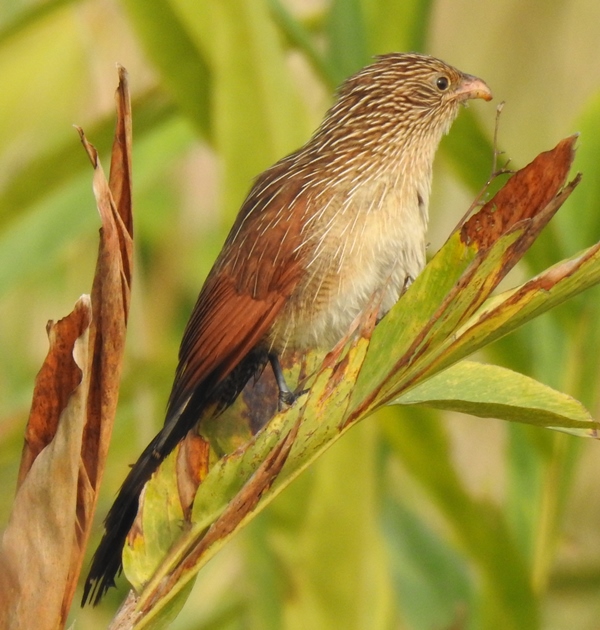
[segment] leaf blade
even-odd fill
[[[404,393],[391,404],[416,405],[462,412],[481,417],[493,417],[514,422],[521,422],[541,427],[562,429],[583,436],[596,437],[595,432],[600,427],[581,403],[569,396],[553,389],[531,378],[503,367],[464,360],[454,365]]]

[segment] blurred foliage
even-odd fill
[[[552,5],[519,0],[328,0],[5,0],[0,7],[0,325],[0,510],[5,523],[10,509],[33,379],[46,351],[45,322],[65,315],[82,292],[89,292],[98,227],[87,160],[71,124],[79,123],[105,156],[112,131],[116,60],[129,69],[134,99],[134,172],[137,251],[127,357],[119,413],[98,515],[99,526],[128,467],[160,426],[182,331],[202,281],[253,178],[267,165],[302,143],[318,123],[339,80],[380,52],[412,49],[431,53],[488,81],[498,99],[507,101],[500,125],[500,145],[520,166],[567,134],[582,132],[576,167],[585,179],[515,273],[515,282],[597,241],[600,234],[600,66],[596,65],[600,6],[595,0],[553,0]],[[599,501],[593,466],[598,445],[538,428],[464,417],[389,410],[353,429],[242,532],[200,573],[194,592],[172,628],[501,628],[493,610],[499,601],[513,608],[513,620],[534,619],[539,628],[597,629],[600,570]],[[598,416],[599,293],[592,290],[493,345],[494,360],[578,397]],[[462,115],[441,148],[434,179],[431,240],[436,249],[488,177],[492,160],[493,108],[478,103]],[[99,608],[72,612],[81,628],[105,627],[125,589],[125,585]],[[508,593],[503,576],[521,566],[523,580]]]

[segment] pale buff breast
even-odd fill
[[[305,280],[292,295],[281,316],[271,331],[270,339],[273,349],[282,352],[286,349],[302,349],[308,347],[331,348],[346,334],[355,318],[375,299],[380,299],[380,316],[386,313],[397,301],[404,287],[417,277],[425,263],[425,253],[429,181],[399,183],[396,176],[386,175],[356,188],[352,194],[335,199],[328,198],[326,210],[314,222],[311,249]]]

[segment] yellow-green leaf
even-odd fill
[[[578,401],[531,378],[499,366],[467,361],[461,361],[406,392],[394,400],[393,404],[416,405],[462,412],[481,417],[493,417],[505,420],[564,430],[577,435],[595,437],[600,423],[594,422],[590,414]]]

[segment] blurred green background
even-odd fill
[[[210,0],[0,0],[0,528],[8,521],[33,380],[47,350],[45,322],[66,315],[80,294],[90,291],[99,224],[91,189],[91,169],[71,124],[79,124],[107,159],[114,122],[115,62],[128,68],[133,95],[136,262],[127,352],[119,410],[92,543],[98,540],[100,524],[127,469],[161,425],[182,331],[200,286],[255,175],[307,139],[331,101],[335,85],[378,53],[408,49],[430,53],[489,82],[497,101],[505,100],[499,143],[517,167],[573,132],[581,132],[576,168],[584,172],[584,181],[511,278],[513,284],[600,239],[600,4],[595,0]],[[256,519],[204,569],[174,629],[388,629],[532,628],[582,630],[600,629],[600,490],[597,483],[598,444],[549,431],[456,415],[404,414],[390,409],[356,427]],[[483,358],[517,369],[581,399],[597,418],[600,345],[599,292],[590,291],[493,346]],[[494,105],[477,102],[463,113],[437,156],[431,212],[431,252],[441,244],[490,174]],[[105,628],[126,588],[124,584],[100,608],[72,611],[79,628]]]

